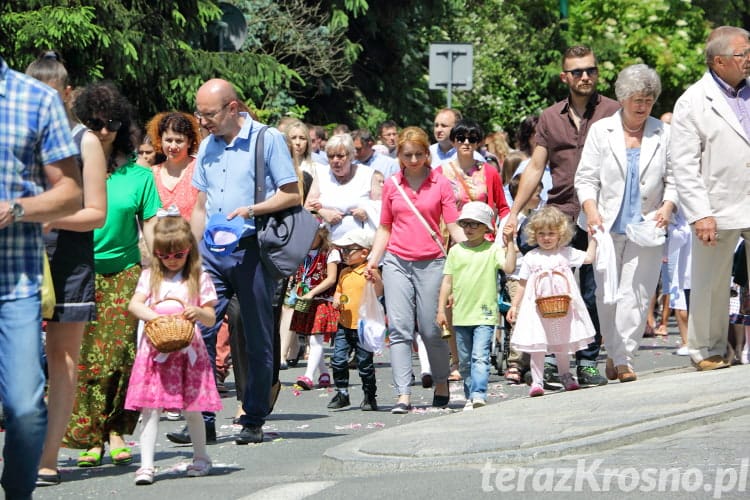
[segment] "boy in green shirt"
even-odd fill
[[[450,296],[452,296],[452,323],[455,332],[459,356],[459,369],[464,381],[464,391],[467,402],[465,410],[485,406],[490,366],[490,351],[492,339],[498,318],[496,279],[497,269],[503,269],[507,274],[515,269],[515,245],[509,245],[506,253],[499,240],[493,243],[484,238],[486,234],[494,232],[494,212],[485,202],[472,201],[464,205],[458,221],[468,240],[455,245],[450,249],[443,272],[444,276],[440,291],[436,322],[442,326],[448,324],[447,310]]]

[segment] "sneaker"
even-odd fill
[[[295,385],[304,390],[311,390],[313,387],[313,383],[311,379],[305,376],[300,376],[298,377],[297,377]]]
[[[676,355],[681,356],[688,356],[689,354],[689,350],[686,344],[677,349],[675,352]]]
[[[153,484],[154,480],[154,468],[149,467],[145,468],[142,467],[137,470],[135,474],[135,485],[149,485]]]
[[[577,371],[577,376],[579,387],[587,387],[602,386],[608,383],[607,379],[601,375],[596,367],[592,366],[578,366]]]
[[[263,432],[261,426],[243,426],[243,427],[238,436],[235,440],[235,443],[239,445],[243,445],[251,443],[259,443],[263,442]]]
[[[472,400],[473,408],[476,409],[486,406],[486,402],[485,400],[480,398],[477,398]]]
[[[543,382],[543,388],[550,390],[555,390],[560,388],[561,384],[558,373],[557,366],[553,364],[549,363],[544,363]]]
[[[463,411],[473,411],[474,407],[472,401],[471,399],[467,400],[463,409]]]
[[[365,394],[365,396],[359,408],[363,411],[378,411],[378,407],[376,397],[372,395]]]
[[[562,375],[561,374],[560,379],[563,386],[566,391],[572,391],[580,389],[579,385],[571,373],[566,373]]]
[[[545,392],[543,387],[540,385],[536,384],[532,384],[529,393],[529,397],[536,397],[543,396]]]
[[[324,373],[319,376],[318,381],[318,387],[323,388],[327,388],[331,386],[331,379],[330,374],[326,373]]]
[[[170,432],[166,434],[167,439],[172,442],[178,444],[191,444],[192,442],[187,424],[180,431],[174,432]],[[204,422],[205,426],[206,442],[208,444],[215,444],[217,441],[216,435],[215,422]]]
[[[192,464],[188,465],[187,470],[187,476],[192,477],[200,477],[208,475],[210,472],[212,467],[212,463],[210,460],[201,458],[193,459]]]
[[[166,413],[166,419],[169,421],[177,421],[181,419],[182,417],[181,412],[177,411],[178,412],[173,412],[169,411],[167,412]]]
[[[341,392],[337,391],[335,395],[332,400],[328,403],[327,408],[330,409],[340,409],[345,407],[350,406],[350,400],[348,395]]]

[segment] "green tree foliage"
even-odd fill
[[[221,11],[214,2],[207,0],[185,0],[178,2],[159,0],[102,1],[96,0],[61,1],[39,0],[9,0],[0,7],[0,37],[6,41],[0,49],[9,66],[22,70],[43,50],[56,49],[63,55],[74,83],[81,84],[100,79],[113,80],[136,107],[142,120],[164,109],[192,110],[195,91],[204,80],[214,77],[222,77],[234,83],[242,98],[252,103],[263,102],[270,89],[287,88],[300,77],[293,69],[269,55],[249,52],[227,53],[208,52],[199,48],[201,39],[210,22],[221,17]]]
[[[403,0],[399,2],[367,2],[363,0],[307,0],[307,5],[320,4],[323,11],[333,12],[337,20],[348,25],[348,38],[357,57],[353,64],[349,89],[327,89],[305,103],[310,109],[310,119],[318,123],[345,123],[356,128],[365,127],[375,132],[378,123],[386,118],[394,120],[401,125],[418,125],[429,126],[435,109],[440,106],[440,94],[427,90],[428,46],[431,41],[446,39],[443,27],[450,21],[454,5],[463,3],[456,0]]]
[[[671,110],[678,96],[706,70],[702,53],[709,30],[709,25],[701,8],[686,0],[580,0],[571,3],[568,39],[595,48],[600,70],[600,90],[614,98],[613,85],[619,71],[626,66],[637,63],[644,63],[655,69],[662,79],[663,93],[654,110],[655,114]]]
[[[450,41],[472,43],[474,50],[473,90],[455,93],[453,106],[480,122],[489,130],[502,129],[514,133],[521,121],[528,115],[538,113],[563,94],[559,81],[560,55],[566,44],[560,34],[556,0],[468,0],[456,11],[449,28]]]

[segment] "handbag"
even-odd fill
[[[43,258],[43,277],[41,287],[41,297],[42,317],[48,319],[53,317],[56,303],[56,298],[52,276],[48,258],[46,253]]]
[[[260,258],[266,270],[273,279],[277,280],[293,275],[310,250],[318,229],[318,220],[299,204],[273,213],[255,216],[256,229]],[[264,136],[267,126],[263,126],[258,133],[255,155],[255,200],[265,200],[265,175]]]
[[[409,207],[428,232],[433,240],[441,250],[443,256],[447,256],[447,252],[443,243],[440,239],[439,235],[432,229],[424,218],[414,205],[403,189],[393,175],[392,179],[397,189],[404,199]]]

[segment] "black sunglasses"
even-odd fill
[[[456,135],[455,137],[455,141],[459,143],[463,143],[468,139],[469,143],[471,144],[475,144],[481,142],[481,138],[475,135]]]
[[[594,77],[598,75],[598,69],[595,65],[594,67],[576,69],[568,70],[562,70],[566,73],[570,73],[574,78],[581,78],[585,71],[590,77]]]
[[[101,119],[97,118],[92,118],[86,122],[86,126],[93,131],[99,131],[103,128],[106,127],[108,131],[113,132],[118,132],[122,126],[122,122],[118,120],[111,120],[105,121]]]

